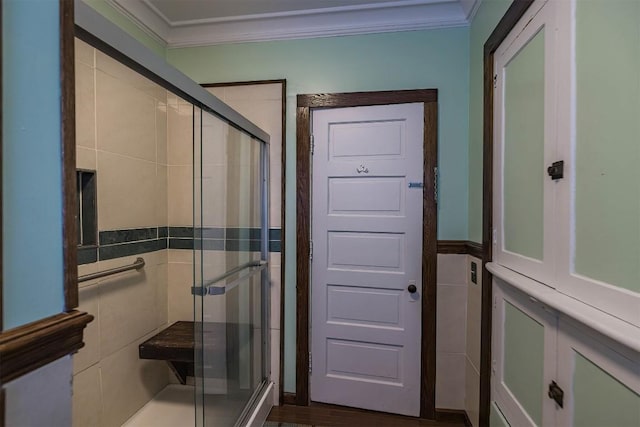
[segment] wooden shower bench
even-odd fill
[[[162,360],[166,361],[181,383],[186,384],[187,376],[194,376],[194,354],[195,346],[194,321],[177,321],[143,343],[139,345],[139,359]],[[216,360],[216,353],[227,355],[227,336],[231,332],[230,327],[236,329],[231,325],[224,323],[209,322],[204,324],[204,329],[203,333],[206,337],[205,351],[212,352],[207,359]],[[223,376],[227,367],[221,366],[214,370],[221,370]],[[225,356],[219,360],[226,360]]]

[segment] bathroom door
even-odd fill
[[[423,189],[423,103],[318,110],[313,112],[313,136],[315,145],[313,157],[312,217],[311,356],[312,366],[310,378],[311,401],[322,402],[415,416],[420,413],[422,247]]]

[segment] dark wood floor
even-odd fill
[[[265,426],[274,427],[304,426],[325,427],[374,427],[454,427],[465,427],[464,415],[457,413],[442,414],[439,421],[432,421],[402,416],[331,405],[313,403],[309,406],[301,406],[285,405],[273,408],[270,413]]]

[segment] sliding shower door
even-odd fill
[[[194,251],[194,274],[197,292],[194,301],[196,355],[195,359],[196,395],[196,426],[232,426],[243,422],[265,383],[267,376],[268,287],[267,250],[266,186],[268,145],[204,110],[196,109],[194,124],[194,222],[196,231]]]

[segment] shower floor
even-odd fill
[[[128,420],[122,427],[190,427],[195,426],[194,397],[194,387],[186,385],[170,385],[165,388]]]
[[[129,419],[124,423],[122,427],[195,427],[194,386],[189,385],[171,384],[166,387]],[[206,410],[205,417],[215,419],[219,425],[232,425],[250,396],[250,392],[238,394],[233,400],[221,395],[204,395]]]

